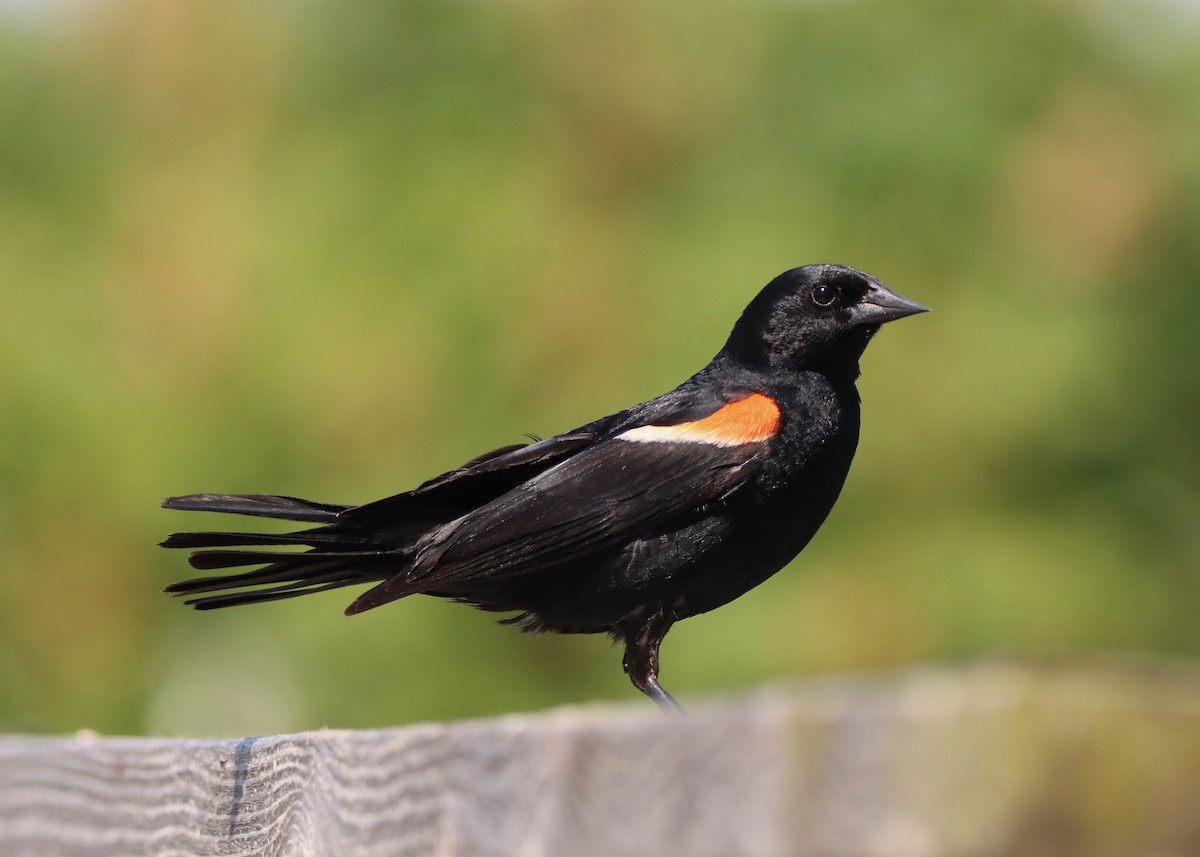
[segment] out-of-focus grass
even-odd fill
[[[1026,0],[1001,6],[927,1],[787,4],[377,2],[357,4],[109,1],[0,12],[0,656],[0,725],[8,729],[245,733],[465,716],[632,693],[606,640],[522,638],[465,609],[419,598],[350,620],[341,616],[345,592],[220,615],[190,613],[157,592],[185,571],[182,559],[152,547],[168,529],[201,525],[155,508],[160,496],[201,490],[277,492],[352,503],[395,492],[492,446],[568,428],[669,388],[707,360],[755,290],[781,269],[816,260],[859,265],[937,312],[887,330],[865,358],[863,445],[842,501],[819,537],[794,566],[739,602],[678,626],[664,648],[666,683],[683,695],[781,676],[1001,652],[1132,650],[1196,654],[1200,588],[1200,348],[1196,339],[1200,212],[1200,26],[1188,7],[1117,0],[1092,6]]]

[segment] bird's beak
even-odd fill
[[[930,311],[927,307],[902,297],[881,285],[872,284],[861,300],[850,309],[851,326],[877,325],[912,315]]]

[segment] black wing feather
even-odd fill
[[[376,521],[385,526],[394,526],[398,521],[415,516],[423,522],[435,518],[440,523],[457,518],[468,511],[500,496],[547,469],[565,460],[594,442],[597,436],[584,428],[576,431],[528,444],[503,447],[475,458],[460,467],[429,480],[413,490],[349,509],[338,516],[345,522],[368,528]]]
[[[613,439],[595,445],[471,513],[436,530],[416,546],[414,567],[385,581],[362,595],[346,612],[356,613],[416,592],[466,588],[473,582],[492,581],[548,569],[577,559],[623,546],[631,538],[654,532],[671,522],[730,495],[757,472],[756,461],[765,446],[762,442],[728,447],[699,443],[642,443]]]

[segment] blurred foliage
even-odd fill
[[[420,598],[345,620],[346,592],[221,614],[194,614],[158,591],[186,571],[182,557],[153,547],[166,531],[209,523],[158,510],[161,496],[198,491],[262,491],[352,503],[390,494],[526,432],[549,435],[668,389],[708,360],[751,295],[783,268],[831,260],[860,266],[937,312],[886,330],[864,359],[864,435],[851,480],[825,529],[795,565],[737,603],[677,626],[664,647],[665,684],[683,696],[780,677],[976,655],[1124,649],[1195,656],[1200,648],[1200,241],[1200,8],[1183,0],[1026,0],[990,5],[939,0],[666,4],[637,0],[414,0],[341,4],[320,0],[108,0],[34,3],[0,2],[0,714],[4,730],[245,734],[477,715],[603,697],[633,700],[616,652],[601,638],[525,638],[468,609]]]

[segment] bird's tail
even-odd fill
[[[198,532],[174,533],[161,543],[163,547],[194,549],[187,562],[197,570],[227,569],[253,565],[265,566],[245,572],[196,578],[166,586],[165,592],[189,597],[186,603],[202,610],[284,599],[356,584],[374,583],[387,577],[402,562],[403,552],[375,543],[360,530],[339,526],[338,515],[350,507],[317,503],[296,498],[266,495],[227,495],[201,494],[169,498],[161,504],[166,509],[227,513],[315,523],[321,526],[290,533]],[[287,550],[293,546],[308,546],[306,551]]]

